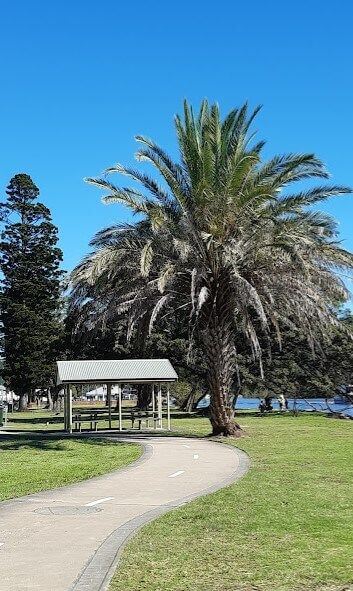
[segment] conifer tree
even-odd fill
[[[6,192],[7,198],[6,202],[0,204],[0,215],[4,226],[1,234],[0,247],[0,264],[2,273],[1,300],[1,316],[5,358],[3,374],[6,385],[20,397],[19,409],[24,411],[36,388],[47,388],[52,382],[54,370],[54,362],[57,352],[60,335],[59,308],[60,300],[60,281],[62,273],[59,268],[63,252],[57,247],[58,235],[57,229],[52,223],[49,209],[37,201],[39,190],[28,174],[17,174],[11,180]]]

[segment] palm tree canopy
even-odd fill
[[[280,340],[279,321],[304,328],[312,341],[335,321],[331,306],[348,298],[347,290],[338,273],[352,270],[353,256],[341,247],[337,239],[337,223],[330,217],[309,207],[330,197],[350,192],[349,188],[324,183],[299,191],[291,186],[308,179],[328,179],[328,174],[322,162],[312,154],[285,154],[264,161],[262,157],[263,142],[255,143],[250,128],[259,109],[249,114],[247,105],[233,110],[222,120],[218,106],[204,101],[198,114],[185,102],[183,118],[176,116],[175,121],[180,157],[178,163],[148,137],[136,136],[140,147],[135,157],[152,165],[157,173],[157,179],[141,171],[118,165],[108,168],[104,177],[85,179],[105,191],[104,203],[123,203],[141,217],[136,223],[117,225],[98,233],[92,242],[93,250],[73,272],[71,303],[86,311],[86,318],[101,321],[122,312],[129,312],[131,334],[141,318],[149,316],[150,330],[166,306],[190,308],[191,327],[201,321],[205,327],[220,285],[227,285],[227,310],[223,320],[232,331],[232,325],[242,329],[251,342],[255,355],[261,356],[257,332],[267,330],[271,323],[276,329]],[[113,173],[127,176],[140,186],[115,186],[108,178]]]

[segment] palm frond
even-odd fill
[[[144,277],[148,276],[150,271],[154,252],[153,251],[152,241],[150,239],[143,248],[141,254],[140,269],[141,267],[141,275]]]

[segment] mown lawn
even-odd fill
[[[56,412],[45,410],[40,410],[35,409],[23,412],[16,412],[8,414],[8,421],[6,426],[6,430],[11,431],[43,431],[64,430],[64,423],[63,412]],[[83,404],[74,405],[73,412],[78,412],[82,409],[93,411],[97,408],[104,409],[103,403],[96,403],[98,404],[82,405]],[[108,421],[98,421],[98,430],[108,429]],[[131,401],[124,401],[123,407],[123,411],[131,409]],[[131,420],[124,419],[123,422],[123,427],[127,429],[131,428]],[[87,418],[87,422],[83,424],[82,430],[87,432],[90,428],[90,422]],[[113,423],[113,427],[118,428],[118,419],[114,418]],[[105,413],[108,413],[107,408]],[[115,415],[116,410],[114,409]]]
[[[341,590],[344,584],[353,582],[353,423],[316,416],[276,416],[263,417],[241,417],[249,436],[233,443],[249,453],[253,468],[240,482],[170,513],[147,526],[128,544],[116,575],[111,584],[110,591],[307,591]],[[182,419],[173,423],[180,433],[205,435],[209,432],[209,422],[205,419]]]
[[[28,435],[20,436],[15,435],[8,438],[0,439],[0,500],[3,500],[68,484],[102,474],[122,467],[136,460],[141,455],[141,449],[138,445],[121,444],[94,439],[76,440],[41,437]]]
[[[56,413],[45,410],[31,410],[29,411],[8,413],[8,421],[6,426],[6,430],[18,430],[22,431],[26,430],[30,431],[37,430],[35,431],[41,430],[45,431],[50,430],[63,430],[63,413]]]

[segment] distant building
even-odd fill
[[[107,397],[107,390],[106,385],[102,385],[104,386],[99,386],[85,393],[82,397],[83,400],[94,401],[106,401]],[[131,386],[127,385],[122,388],[122,398],[126,400],[136,400],[137,396],[137,390]],[[114,400],[118,395],[118,386],[112,386],[111,393]]]
[[[19,396],[15,395],[12,391],[8,391],[4,385],[0,385],[0,403],[5,402],[9,404],[10,405],[12,405],[19,400]]]

